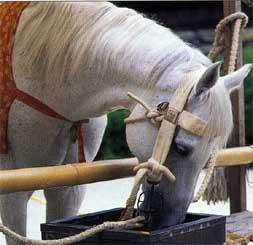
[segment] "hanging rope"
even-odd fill
[[[248,22],[248,18],[247,15],[241,12],[236,12],[226,17],[220,21],[216,27],[215,32],[215,36],[211,51],[210,51],[208,55],[209,59],[213,61],[220,55],[224,54],[225,49],[226,47],[224,34],[226,29],[229,25],[233,23],[234,24],[233,28],[233,32],[231,45],[229,57],[228,73],[233,72],[235,69],[235,65],[238,51],[238,47],[240,36],[240,31],[244,28],[245,28]]]
[[[197,193],[196,194],[193,199],[192,202],[198,202],[203,195],[209,183],[213,173],[215,165],[219,150],[218,147],[218,143],[215,142],[215,144],[210,156],[206,164],[205,170],[203,171],[206,171],[205,177],[204,178]]]
[[[232,73],[235,69],[239,43],[241,30],[246,27],[247,23],[248,23],[248,19],[247,15],[241,12],[236,12],[226,17],[220,21],[216,27],[215,32],[215,36],[212,48],[208,56],[214,63],[216,58],[220,55],[225,56],[225,51],[229,49],[228,58],[228,63],[226,67],[223,67],[225,73]],[[210,173],[212,170],[212,178],[209,179],[209,183],[211,180],[211,184],[206,186],[206,189],[202,192],[203,199],[209,203],[211,201],[216,202],[219,200],[227,200],[227,191],[224,187],[220,192],[221,187],[224,186],[225,180],[224,175],[220,173],[221,169],[220,170],[210,169]],[[231,46],[227,48],[225,41],[225,37],[226,29],[231,27],[232,37],[231,42]],[[214,176],[219,176],[215,178]]]

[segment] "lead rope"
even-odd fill
[[[0,232],[12,239],[19,242],[23,244],[38,245],[67,245],[75,243],[88,238],[106,229],[127,229],[141,227],[142,225],[140,222],[144,221],[145,217],[139,216],[135,218],[123,221],[111,222],[106,222],[90,229],[73,236],[55,240],[36,240],[27,238],[18,234],[11,230],[7,227],[0,223]],[[239,12],[231,15],[225,18],[217,25],[216,32],[215,40],[213,46],[214,46],[209,54],[209,58],[213,60],[222,52],[224,51],[224,44],[222,44],[224,40],[222,31],[225,26],[232,21],[236,21],[234,27],[233,37],[230,55],[229,69],[227,70],[230,72],[234,70],[236,57],[238,46],[239,35],[241,28],[246,26],[248,19],[244,13]],[[132,216],[137,195],[140,185],[144,178],[146,174],[149,174],[152,179],[152,174],[157,175],[157,171],[161,171],[159,177],[160,179],[163,172],[171,182],[175,178],[169,170],[167,172],[164,168],[157,164],[159,162],[150,159],[149,163],[144,163],[145,169],[140,169],[137,167],[136,181],[132,190],[129,198],[127,202],[127,206],[129,211],[125,213],[124,220],[128,216]],[[160,123],[162,120],[159,114],[148,107],[146,107],[150,109],[146,115],[150,119],[156,118]],[[210,179],[206,179],[202,184],[197,194],[197,197],[201,197],[204,192],[203,189],[205,189]],[[215,160],[212,160],[209,164],[209,169],[206,175],[208,175],[213,172]]]
[[[141,226],[140,222],[144,221],[144,217],[140,216],[137,217],[126,221],[109,222],[105,222],[92,228],[80,233],[79,234],[64,238],[60,239],[52,240],[40,240],[30,239],[20,235],[10,229],[2,224],[0,224],[0,232],[1,232],[7,236],[15,241],[19,242],[23,244],[36,245],[68,245],[79,242],[82,240],[86,239],[104,230],[123,229],[129,229],[141,227]]]
[[[213,147],[212,151],[208,160],[206,164],[205,169],[206,173],[204,178],[199,188],[197,193],[195,195],[192,201],[194,204],[194,202],[198,202],[203,195],[211,179],[215,166],[216,161],[218,154],[219,151],[218,142],[215,142],[214,146]]]
[[[248,22],[248,18],[247,15],[242,12],[236,12],[226,17],[220,21],[216,27],[215,32],[215,36],[211,51],[209,52],[208,57],[210,60],[214,61],[219,55],[224,53],[226,47],[225,42],[224,34],[225,32],[225,28],[230,24],[234,22],[232,39],[230,52],[229,57],[228,73],[230,73],[234,71],[237,57],[239,40],[240,38],[240,33],[243,28],[245,28]]]
[[[229,57],[229,61],[227,71],[227,73],[232,73],[235,69],[236,61],[238,52],[238,48],[240,36],[240,33],[243,28],[245,28],[248,22],[248,16],[241,12],[237,12],[228,16],[221,21],[219,23],[216,28],[215,33],[215,37],[212,50],[210,52],[208,56],[213,62],[220,54],[224,54],[225,48],[225,44],[224,31],[226,27],[227,26],[233,22],[234,22],[232,38],[231,47]],[[245,236],[233,234],[227,234],[226,237],[226,244],[248,244],[248,242],[252,240],[252,234]],[[201,193],[204,194],[205,190]],[[212,170],[212,175],[214,170]],[[208,183],[206,186],[207,187]]]

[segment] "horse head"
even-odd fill
[[[198,70],[197,78],[188,97],[184,110],[201,119],[206,122],[205,133],[201,136],[192,133],[177,125],[170,149],[164,164],[176,177],[175,183],[171,183],[164,177],[154,186],[146,181],[143,185],[143,190],[146,196],[143,205],[145,206],[152,189],[152,204],[151,202],[152,209],[157,209],[151,220],[153,227],[161,227],[168,226],[180,223],[184,221],[187,210],[193,198],[195,189],[199,174],[204,167],[211,153],[215,146],[219,148],[223,147],[227,141],[233,126],[232,109],[229,95],[234,89],[238,88],[251,69],[253,65],[246,65],[237,71],[225,76],[220,76],[220,63],[218,62],[204,69]],[[151,156],[159,128],[155,125],[146,120],[128,124],[126,128],[127,136],[127,141],[131,151],[142,162],[147,161]],[[151,106],[155,107],[171,100],[175,91],[155,91],[151,94],[147,95],[147,101]],[[130,117],[145,113],[142,107],[138,105],[133,109]],[[160,83],[165,83],[169,81],[170,77],[164,78]]]

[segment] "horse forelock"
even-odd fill
[[[206,104],[206,109],[209,114],[208,118],[208,122],[205,140],[207,139],[219,137],[219,148],[226,146],[227,141],[229,137],[233,127],[233,123],[232,110],[231,103],[229,95],[223,85],[218,83],[211,89],[209,93],[209,97]]]

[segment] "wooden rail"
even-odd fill
[[[105,181],[129,177],[135,175],[133,169],[138,163],[137,158],[129,158],[127,159],[119,159],[115,160],[99,161],[91,163],[79,163],[56,166],[7,170],[0,171],[0,194],[24,191],[43,189],[62,186],[70,186],[82,184],[87,184],[96,182]],[[216,167],[229,166],[244,165],[253,162],[253,147],[249,146],[243,147],[225,149],[220,152],[217,158]]]
[[[237,147],[229,148],[221,150],[218,156],[216,163],[216,167],[220,167],[237,166],[245,165],[249,163],[253,162],[253,146],[246,146],[244,147]]]
[[[134,175],[133,169],[138,163],[137,158],[130,158],[126,159],[119,159],[115,160],[99,161],[91,163],[76,163],[57,166],[30,168],[8,170],[4,170],[0,171],[0,194],[24,191],[36,190],[62,186],[71,186],[75,185],[92,183],[96,182],[105,181],[116,179],[125,178]]]

